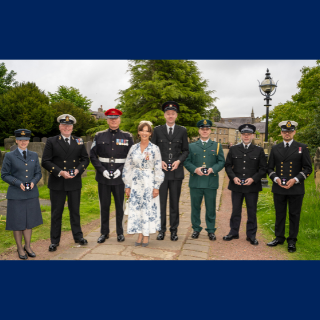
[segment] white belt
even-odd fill
[[[108,163],[125,163],[126,159],[121,159],[107,158],[99,157],[99,159],[101,162]]]

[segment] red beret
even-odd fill
[[[105,112],[105,114],[107,117],[108,118],[117,118],[122,115],[122,112],[120,110],[113,108],[109,109]]]

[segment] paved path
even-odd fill
[[[211,243],[206,232],[202,232],[197,240],[189,239],[192,232],[191,223],[191,209],[189,189],[188,185],[189,179],[189,175],[186,171],[186,176],[183,181],[180,202],[180,222],[178,231],[179,241],[170,241],[170,232],[167,232],[164,240],[160,241],[156,240],[157,234],[151,235],[148,247],[135,247],[134,244],[138,236],[125,234],[126,240],[120,243],[116,241],[116,229],[115,218],[110,219],[110,238],[102,244],[97,244],[97,239],[100,235],[100,227],[84,236],[88,241],[88,246],[72,245],[68,249],[54,256],[51,260],[204,260],[209,258],[209,254]],[[220,187],[217,193],[217,205],[220,201],[225,172],[224,169],[219,173],[220,179]],[[204,204],[202,207],[201,220],[205,223],[204,215],[205,217]],[[124,230],[126,230],[126,216]]]

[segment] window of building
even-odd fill
[[[225,143],[225,138],[223,138],[223,142]]]
[[[216,142],[216,138],[214,138],[215,143]]]
[[[220,135],[222,133],[222,129],[220,129]]]
[[[257,140],[258,139],[260,138],[260,134],[258,132],[256,135]]]

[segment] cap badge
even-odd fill
[[[206,125],[207,123],[207,121],[205,119],[203,123]]]
[[[248,125],[246,125],[246,128],[248,128]]]
[[[170,104],[169,107],[172,107],[172,104]]]
[[[65,120],[68,122],[69,122],[69,116],[66,116]]]
[[[25,135],[25,132],[23,131],[22,130],[21,135]]]
[[[290,128],[291,126],[291,122],[289,120],[286,125],[286,127]]]

